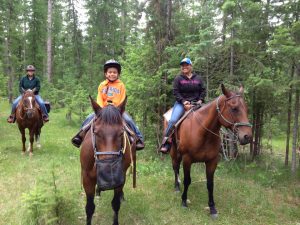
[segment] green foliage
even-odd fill
[[[65,199],[63,191],[58,189],[58,178],[55,173],[56,173],[54,163],[50,172],[51,173],[37,180],[34,187],[30,191],[22,193],[22,200],[26,213],[23,218],[25,223],[29,225],[57,224],[63,220],[63,211],[68,208],[67,202],[70,201]]]

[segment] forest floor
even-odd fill
[[[205,168],[203,164],[193,164],[191,177],[192,181],[188,192],[189,208],[185,209],[181,207],[181,194],[175,193],[173,189],[174,178],[169,156],[163,157],[156,154],[155,146],[147,141],[147,148],[137,153],[137,189],[132,189],[132,176],[128,176],[124,191],[126,201],[122,203],[119,216],[120,225],[179,225],[220,224],[224,225],[287,224],[300,225],[300,177],[291,177],[289,168],[285,168],[283,158],[279,157],[282,153],[274,154],[277,150],[273,148],[273,154],[266,150],[258,159],[252,162],[248,156],[247,148],[240,153],[238,159],[227,162],[223,161],[219,164],[215,176],[215,202],[220,216],[214,221],[210,217],[207,208],[208,197],[206,187]],[[34,148],[34,154],[32,158],[21,154],[21,137],[16,124],[7,124],[6,119],[10,111],[8,103],[1,100],[0,105],[0,225],[60,224],[67,225],[85,224],[85,195],[81,186],[80,173],[79,150],[71,145],[70,139],[77,131],[81,121],[67,122],[64,110],[53,110],[50,114],[50,122],[43,127],[41,138],[41,149]],[[113,213],[111,207],[112,191],[106,191],[95,199],[96,208],[92,224],[111,224]]]

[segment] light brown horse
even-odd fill
[[[117,108],[111,105],[102,108],[90,97],[92,106],[95,113],[95,118],[92,123],[91,128],[88,132],[83,141],[80,154],[81,170],[81,174],[86,195],[87,200],[86,205],[86,224],[90,225],[95,208],[94,199],[96,188],[96,184],[99,186],[97,191],[101,190],[101,183],[107,184],[104,188],[106,190],[114,189],[114,196],[111,203],[114,213],[113,224],[118,225],[118,214],[123,196],[123,187],[125,183],[126,172],[130,165],[133,164],[133,187],[136,187],[136,156],[135,145],[131,146],[124,130],[124,123],[122,118],[122,114],[125,109],[126,100]],[[101,176],[109,180],[114,178],[117,180],[123,175],[124,179],[121,183],[112,185],[103,182]],[[122,165],[118,166],[117,160],[121,158]],[[97,163],[101,161],[106,163],[103,167]],[[117,171],[111,172],[114,168],[119,168]]]
[[[228,128],[235,132],[236,136],[239,140],[240,144],[244,145],[248,143],[252,140],[252,127],[248,120],[247,107],[243,97],[243,88],[241,87],[238,93],[227,90],[222,83],[221,87],[223,95],[220,96],[213,101],[192,112],[180,125],[177,131],[173,135],[172,140],[172,146],[170,154],[172,158],[173,169],[175,176],[175,187],[176,191],[180,190],[179,172],[181,160],[183,161],[184,179],[184,190],[182,196],[182,206],[187,208],[187,196],[188,188],[191,182],[190,172],[192,163],[203,162],[206,164],[206,172],[208,195],[209,199],[208,204],[210,209],[210,213],[213,218],[217,217],[217,212],[215,205],[213,194],[214,184],[214,173],[217,167],[219,152],[221,141],[219,133],[221,126]]]
[[[37,146],[39,149],[40,145],[39,141],[40,137],[41,129],[43,125],[42,115],[38,104],[35,99],[34,91],[32,90],[26,90],[22,96],[22,98],[19,103],[16,110],[16,121],[18,125],[18,127],[22,136],[22,142],[23,146],[22,150],[23,154],[24,154],[26,150],[25,146],[26,138],[25,133],[25,129],[28,128],[30,137],[30,144],[28,150],[31,157],[33,153],[33,148],[34,136],[37,143]]]

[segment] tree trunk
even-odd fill
[[[52,80],[52,0],[48,0],[48,9],[47,26],[47,73],[46,71],[47,75],[48,82],[51,82]]]
[[[291,113],[292,103],[292,99],[293,85],[290,85],[290,89],[288,94],[288,98],[287,115],[288,113],[287,122],[286,139],[286,147],[285,162],[285,166],[289,165],[288,164],[289,158],[289,145],[290,139],[291,121],[291,117],[292,111]],[[295,67],[296,66],[292,65],[291,78],[292,80],[293,78]]]
[[[297,165],[296,157],[297,145],[298,129],[298,125],[299,107],[299,95],[300,91],[298,87],[294,87],[296,88],[295,102],[294,121],[293,132],[292,151],[291,168],[292,174],[295,174]],[[299,79],[300,73],[300,64],[297,64],[296,69],[296,79]]]
[[[13,2],[11,1],[9,1],[9,9],[8,7],[9,12],[8,17],[7,31],[7,35],[5,39],[5,63],[6,63],[5,68],[6,73],[8,76],[9,77],[7,86],[8,88],[8,95],[9,103],[12,103],[13,99],[13,90],[14,78],[14,74],[12,62],[12,52],[11,48],[12,48],[11,44],[12,36],[12,27],[11,29],[13,18],[13,9],[14,11]]]

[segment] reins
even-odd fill
[[[224,121],[233,126],[233,131],[237,130],[237,127],[241,126],[245,126],[252,127],[252,124],[250,123],[244,122],[240,122],[238,123],[232,122],[225,118],[223,114],[222,115],[222,110],[220,110],[219,104],[219,100],[221,96],[220,95],[217,99],[216,104],[216,111],[218,112],[218,116],[221,117]],[[216,136],[222,139],[220,135],[214,132],[203,125],[202,121],[198,118],[197,114],[196,113],[196,118],[201,126],[203,128],[207,131]],[[227,138],[222,138],[225,140],[232,141],[236,141],[238,140],[238,136],[234,133],[235,140],[234,138],[234,140]],[[241,97],[242,96],[238,94],[233,96],[232,96],[226,99],[225,102],[229,100],[237,97]],[[197,109],[192,111],[194,112],[192,113],[196,112],[196,110],[200,108],[195,108]]]

